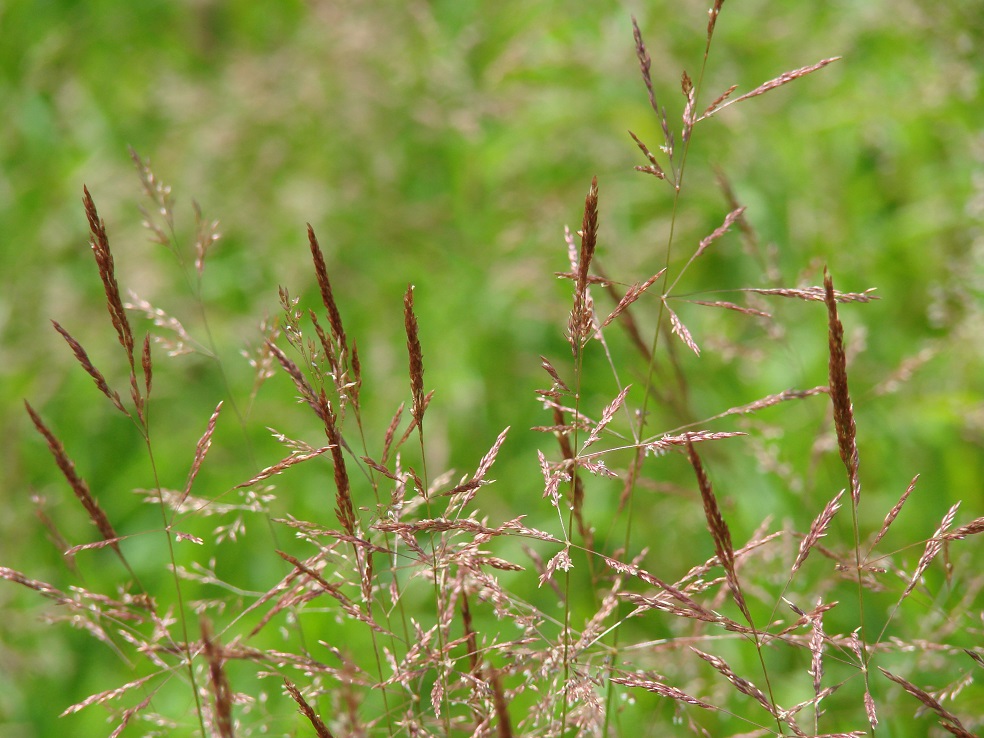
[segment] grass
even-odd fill
[[[105,227],[87,190],[85,206],[114,339],[58,316],[61,340],[110,404],[91,431],[71,437],[72,409],[60,390],[28,412],[37,451],[50,451],[87,516],[38,505],[66,569],[39,576],[30,563],[2,569],[5,577],[49,599],[99,646],[94,650],[68,635],[54,651],[91,655],[94,674],[80,698],[58,700],[75,732],[158,730],[167,734],[627,734],[689,729],[714,735],[870,733],[901,735],[978,729],[979,610],[979,499],[926,501],[911,513],[934,469],[884,452],[908,426],[896,406],[946,413],[945,394],[922,398],[918,371],[948,351],[969,357],[979,309],[957,253],[946,263],[956,276],[940,283],[934,336],[905,344],[899,367],[879,361],[890,338],[908,330],[877,312],[897,294],[869,304],[866,254],[828,258],[838,286],[818,262],[793,264],[764,243],[794,241],[816,217],[766,220],[774,232],[762,237],[744,197],[764,201],[776,179],[713,185],[708,151],[729,152],[729,131],[694,117],[729,83],[710,88],[721,39],[679,99],[672,81],[652,72],[640,31],[635,41],[652,115],[629,114],[645,171],[630,184],[603,170],[587,190],[579,228],[544,268],[519,277],[532,291],[532,316],[516,322],[521,362],[540,370],[540,416],[531,394],[452,371],[473,320],[489,344],[479,357],[501,354],[494,290],[480,290],[483,262],[466,263],[450,286],[426,271],[437,255],[425,235],[447,202],[428,203],[426,177],[398,184],[426,213],[418,233],[413,206],[367,232],[423,251],[424,268],[392,258],[369,289],[350,252],[325,253],[320,226],[292,239],[309,250],[317,286],[300,301],[282,287],[280,317],[259,330],[215,321],[212,298],[255,289],[263,271],[221,262],[224,245],[208,217],[183,215],[148,165],[137,158],[151,238],[173,259],[187,296],[166,309],[188,315],[180,332],[149,304],[129,312],[109,244],[115,218]],[[980,464],[969,449],[948,456],[972,493]],[[838,71],[836,66],[717,117],[780,98]],[[791,177],[780,201],[818,194]],[[226,357],[247,334],[251,364]],[[659,205],[653,225],[630,223],[651,212],[635,189]],[[956,410],[975,407],[973,374]],[[53,649],[40,646],[12,650],[43,661]],[[907,280],[907,299],[918,302],[925,287]],[[539,337],[542,362],[525,349]],[[148,328],[170,345],[144,341]],[[362,194],[385,204],[387,190]],[[147,504],[123,491],[138,485]],[[822,230],[833,244],[840,224]]]

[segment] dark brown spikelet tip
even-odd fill
[[[233,723],[231,712],[232,706],[232,692],[224,668],[224,659],[221,646],[215,643],[212,637],[211,625],[207,619],[202,616],[201,623],[202,643],[204,654],[209,666],[210,681],[214,702],[214,717],[218,735],[222,738],[234,738]]]
[[[840,455],[848,473],[853,503],[856,507],[860,501],[859,459],[856,441],[856,428],[852,405],[848,389],[843,326],[838,317],[836,295],[831,277],[825,267],[824,274],[825,301],[828,312],[829,378],[829,388]]]
[[[319,738],[333,738],[333,735],[326,725],[306,700],[294,684],[284,677],[284,684],[290,696],[299,705],[299,710],[311,724]]]
[[[422,419],[425,407],[423,392],[423,365],[421,345],[419,339],[418,323],[413,308],[413,294],[414,286],[409,284],[404,298],[405,316],[405,326],[407,337],[407,346],[409,357],[409,371],[413,401],[412,408],[412,413],[418,429],[422,429]]]
[[[122,553],[117,544],[118,537],[108,518],[90,491],[87,484],[76,472],[74,463],[68,457],[62,444],[44,423],[32,406],[25,400],[25,407],[33,423],[38,431],[43,437],[59,468],[100,533],[122,560],[126,563]]]
[[[92,235],[90,243],[104,287],[109,312],[120,342],[126,350],[131,369],[135,369],[133,334],[126,315],[115,274],[115,267],[108,240],[105,225],[99,217],[94,203],[88,189],[84,187],[83,202]]]
[[[310,246],[323,303],[327,311],[332,332],[340,347],[342,354],[347,354],[347,342],[339,311],[335,302],[328,276],[325,260],[312,226],[308,224],[307,229]]]

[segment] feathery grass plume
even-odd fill
[[[763,295],[785,297],[809,301],[824,302],[828,301],[825,287],[812,286],[803,288],[741,288],[736,291],[747,292]],[[855,302],[866,303],[880,298],[872,293],[876,288],[870,288],[862,293],[844,293],[834,290],[833,298],[836,303],[846,303]]]
[[[800,568],[807,558],[811,550],[825,534],[835,514],[840,508],[840,501],[845,490],[841,490],[836,496],[827,503],[821,512],[813,522],[808,533],[804,537],[800,544],[798,553],[791,569],[791,573],[795,573]]]
[[[123,404],[119,394],[115,391],[110,389],[103,375],[92,363],[83,347],[56,321],[52,320],[51,322],[56,331],[66,340],[79,363],[93,379],[98,389],[113,403],[115,407],[123,413],[129,415]]]
[[[691,646],[690,650],[703,660],[708,663],[723,676],[741,693],[751,697],[764,707],[773,717],[779,717],[781,711],[770,702],[764,692],[748,680],[737,675],[726,661],[720,657],[709,654]]]
[[[727,101],[721,100],[721,104],[709,108],[695,122],[699,122],[710,117],[726,107],[753,97],[759,96],[799,78],[823,68],[828,65],[842,58],[838,56],[824,59],[812,65],[785,72],[777,77],[762,84],[753,90],[738,97]],[[723,98],[731,93],[727,93]]]
[[[650,287],[666,272],[665,268],[648,278],[643,284],[633,284],[622,297],[616,299],[616,307],[602,323],[600,328],[605,328],[621,315]],[[614,296],[612,289],[608,292]],[[613,286],[608,283],[606,287]]]
[[[976,738],[963,725],[958,717],[944,708],[932,695],[903,678],[881,667],[877,668],[889,679],[898,684],[907,692],[936,714],[941,720],[940,725],[949,732],[962,738]]]
[[[279,462],[262,470],[248,480],[237,485],[234,489],[242,489],[250,487],[264,480],[281,473],[287,469],[299,463],[304,462],[322,455],[331,449],[328,445],[306,452],[296,451]]]
[[[664,307],[668,314],[671,324],[671,332],[679,336],[684,343],[698,356],[700,356],[700,349],[694,340],[690,332],[687,328],[680,320],[676,313],[668,306],[665,296],[662,301]]]
[[[223,405],[223,401],[220,401],[211,415],[204,433],[200,438],[196,447],[194,458],[185,487],[181,495],[178,505],[180,507],[189,496],[193,485],[208,452],[211,446],[212,439],[215,429],[217,420]]]
[[[300,572],[318,585],[320,589],[334,598],[348,615],[363,623],[378,633],[387,634],[386,630],[379,625],[354,602],[341,591],[341,587],[330,583],[308,563],[302,562],[298,559],[282,551],[276,551],[278,555],[293,566]]]
[[[979,517],[969,523],[949,532],[945,532],[942,537],[945,541],[958,540],[962,540],[968,536],[980,534],[984,531],[984,517]]]
[[[916,474],[913,478],[907,488],[903,493],[898,501],[889,512],[886,516],[880,529],[873,540],[869,550],[873,550],[886,534],[915,487],[920,475]]]
[[[655,694],[691,705],[714,711],[720,709],[713,705],[692,696],[675,687],[670,686],[653,678],[648,678],[643,675],[635,675],[626,677],[615,677],[611,679],[612,683],[619,684],[624,686],[644,689]]]
[[[320,717],[305,699],[301,693],[293,683],[285,677],[283,680],[286,690],[291,697],[298,705],[299,711],[311,724],[319,738],[335,738],[331,732]]]
[[[924,551],[899,601],[900,602],[910,594],[925,571],[943,548],[946,533],[951,526],[961,503],[957,502],[948,510],[935,533],[926,543]]]
[[[621,409],[624,404],[626,396],[631,388],[631,385],[626,385],[604,410],[598,423],[594,424],[587,439],[583,443],[581,449],[582,453],[590,446],[599,440],[606,427],[610,424],[617,412]]]
[[[135,716],[147,709],[153,700],[155,694],[151,693],[136,705],[123,711],[120,716],[118,725],[109,736],[109,738],[118,738],[123,732]]]
[[[409,374],[411,383],[412,401],[411,411],[417,427],[422,430],[422,419],[426,405],[423,392],[423,368],[422,351],[419,336],[419,331],[417,319],[413,309],[413,285],[408,285],[404,298],[404,319],[409,359]]]
[[[725,572],[727,582],[733,598],[748,622],[753,622],[737,576],[733,546],[729,529],[721,513],[710,482],[707,477],[700,459],[688,435],[686,445],[689,459],[697,478],[709,531],[711,532],[717,557]]]
[[[213,695],[213,716],[218,735],[222,738],[234,738],[232,714],[232,693],[224,667],[225,659],[222,646],[214,642],[211,624],[203,615],[200,622],[203,652],[209,667],[210,683]]]
[[[834,419],[841,459],[846,467],[851,486],[851,493],[854,506],[857,507],[860,501],[859,459],[856,438],[856,428],[851,400],[849,396],[843,326],[837,314],[837,302],[832,279],[825,267],[824,275],[825,300],[828,312],[829,382]]]
[[[80,711],[90,706],[100,704],[105,704],[111,701],[115,700],[134,689],[141,687],[151,680],[157,677],[156,674],[143,677],[132,681],[115,688],[91,695],[82,701],[72,705],[64,710],[59,717],[65,717]]]
[[[113,549],[126,566],[126,561],[117,543],[119,539],[108,518],[89,489],[88,485],[77,473],[74,464],[67,455],[63,446],[46,425],[31,405],[25,400],[25,407],[35,427],[44,438],[59,468],[100,533]]]
[[[0,579],[13,582],[38,592],[43,596],[53,600],[57,603],[70,606],[75,605],[75,601],[59,590],[51,585],[42,581],[33,579],[27,576],[21,572],[7,567],[0,566]]]

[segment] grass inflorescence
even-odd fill
[[[739,202],[724,172],[717,173],[726,207],[693,246],[682,235],[692,147],[700,145],[709,121],[727,109],[825,69],[835,57],[779,74],[746,93],[704,91],[723,0],[711,7],[699,71],[680,76],[679,124],[663,105],[642,31],[633,19],[632,38],[659,141],[629,132],[644,159],[639,186],[663,187],[670,221],[650,270],[618,279],[604,270],[605,177],[589,176],[579,231],[564,231],[565,269],[567,352],[543,351],[544,388],[535,395],[495,398],[496,403],[541,403],[540,445],[527,457],[525,493],[499,495],[492,474],[513,430],[504,428],[465,474],[434,468],[442,388],[425,383],[425,358],[446,350],[418,319],[412,283],[401,296],[407,370],[391,379],[407,389],[406,400],[381,420],[365,413],[363,363],[341,315],[361,306],[337,281],[312,225],[306,233],[322,308],[305,310],[286,286],[279,289],[279,320],[264,323],[246,355],[255,377],[248,400],[222,402],[203,411],[182,489],[171,489],[156,461],[155,381],[163,370],[153,341],[174,357],[191,351],[218,363],[202,288],[218,229],[197,211],[192,267],[177,240],[171,194],[141,157],[133,157],[151,208],[144,216],[154,241],[172,250],[202,311],[202,341],[167,312],[138,297],[122,298],[107,228],[87,187],[82,191],[92,248],[124,369],[104,373],[61,321],[53,323],[77,361],[144,444],[150,472],[141,495],[159,510],[159,527],[136,530],[86,482],[57,433],[29,403],[30,420],[98,533],[98,540],[71,546],[41,509],[38,513],[73,573],[77,559],[109,549],[121,564],[114,588],[99,591],[79,576],[67,591],[12,568],[0,567],[0,577],[36,592],[117,656],[122,682],[60,709],[66,716],[100,706],[112,716],[108,735],[527,736],[712,735],[813,736],[900,735],[898,726],[917,719],[920,729],[972,736],[984,722],[974,675],[982,666],[980,577],[969,552],[984,520],[953,505],[915,541],[895,540],[892,526],[917,488],[917,475],[890,510],[873,510],[863,484],[863,434],[851,385],[851,347],[841,315],[876,299],[870,290],[840,291],[826,267],[815,275],[822,285],[782,284],[773,256],[758,248],[752,212]],[[788,388],[707,412],[701,364],[715,349],[702,315],[709,311],[764,325],[780,325],[793,300],[815,311],[818,344],[825,346],[825,384]],[[812,450],[780,478],[805,480],[837,454],[842,464],[837,484],[789,485],[784,513],[761,503],[744,470],[729,475],[726,465],[742,454],[767,462],[755,417],[786,412],[800,403],[816,410],[817,423],[790,422],[787,433],[804,433]],[[702,262],[740,235],[763,273],[758,284],[693,285]],[[248,438],[258,394],[280,392],[286,424],[307,413],[296,430],[271,429],[280,454],[262,461]],[[225,427],[239,428],[243,439],[215,463],[237,478],[204,477]],[[225,578],[223,557],[248,558],[258,572],[247,583]],[[294,515],[290,500],[294,487],[319,495],[316,515]],[[130,320],[134,313],[153,325],[141,339]],[[663,520],[650,509],[665,504],[676,516]],[[387,317],[400,324],[399,297]],[[125,392],[111,385],[122,374]]]

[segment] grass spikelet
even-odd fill
[[[853,502],[856,508],[860,501],[860,481],[858,473],[859,463],[854,415],[848,387],[843,327],[838,317],[835,294],[831,277],[825,268],[824,273],[825,300],[828,312],[829,380],[834,419],[840,455],[848,474]]]

